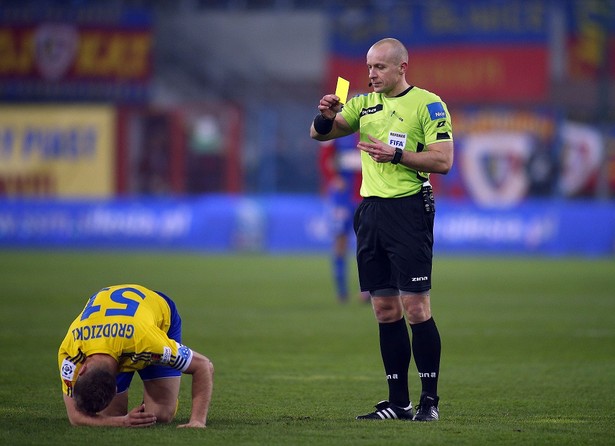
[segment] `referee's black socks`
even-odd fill
[[[410,325],[412,333],[412,349],[414,353],[415,362],[422,382],[422,392],[437,396],[437,388],[439,373],[441,350],[441,339],[433,317],[424,322]]]
[[[389,389],[389,402],[397,405],[401,407],[406,407],[410,404],[409,400],[408,379],[408,371],[411,355],[411,347],[407,329],[404,317],[394,323],[379,323],[380,347],[383,363],[387,377],[387,381]]]

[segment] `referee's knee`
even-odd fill
[[[414,324],[423,322],[427,320],[431,317],[430,300],[429,290],[423,293],[402,293],[402,300],[405,313],[410,324]]]
[[[403,314],[403,309],[398,298],[390,297],[382,297],[372,296],[372,304],[375,317],[379,323],[390,323],[395,322],[402,318]]]

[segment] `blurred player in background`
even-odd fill
[[[361,160],[360,151],[357,147],[358,135],[350,135],[339,139],[323,142],[320,149],[319,164],[329,207],[330,227],[333,238],[333,244],[331,264],[337,298],[340,303],[348,303],[349,297],[347,259],[349,239],[355,236],[352,232],[352,223],[355,211],[362,198],[359,192],[361,184]],[[369,293],[362,292],[360,296],[362,301],[369,301]]]
[[[173,420],[177,409],[181,373],[192,374],[192,409],[189,421],[177,427],[205,428],[213,385],[213,366],[208,358],[181,344],[181,319],[172,300],[163,294],[138,285],[117,285],[101,289],[90,298],[82,311],[72,323],[58,351],[58,362],[62,382],[63,398],[71,425],[83,426],[147,427],[157,423],[167,423]],[[139,373],[144,385],[143,403],[128,412],[128,390],[135,371]]]

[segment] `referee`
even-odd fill
[[[359,131],[363,181],[360,192],[363,199],[355,214],[354,229],[357,236],[357,261],[361,291],[369,291],[375,316],[379,326],[380,348],[389,390],[388,399],[377,404],[374,411],[357,417],[356,419],[433,421],[439,419],[437,383],[439,376],[441,349],[440,335],[431,313],[430,298],[435,205],[429,178],[430,173],[446,174],[453,165],[453,143],[451,119],[445,104],[437,95],[408,83],[405,76],[408,68],[408,51],[401,42],[392,38],[386,38],[375,43],[367,52],[366,59],[372,93],[352,97],[343,108],[336,94],[327,94],[321,99],[310,132],[312,138],[321,141],[337,138]],[[421,382],[420,402],[414,412],[409,394],[408,373],[412,349]],[[410,339],[404,315],[410,327]]]

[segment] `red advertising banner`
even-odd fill
[[[40,23],[25,25],[0,24],[0,98],[17,99],[120,99],[124,97],[138,99],[144,96],[152,71],[152,33],[149,28],[110,26],[79,25],[67,23]]]
[[[544,45],[527,45],[487,46],[470,45],[461,47],[425,48],[409,48],[409,67],[407,77],[410,83],[432,91],[440,96],[448,103],[480,103],[505,101],[511,103],[530,103],[545,100],[548,90],[548,53]],[[349,59],[333,55],[329,65],[328,91],[332,92],[338,75],[350,80],[352,91],[367,91],[368,77],[365,59]]]

